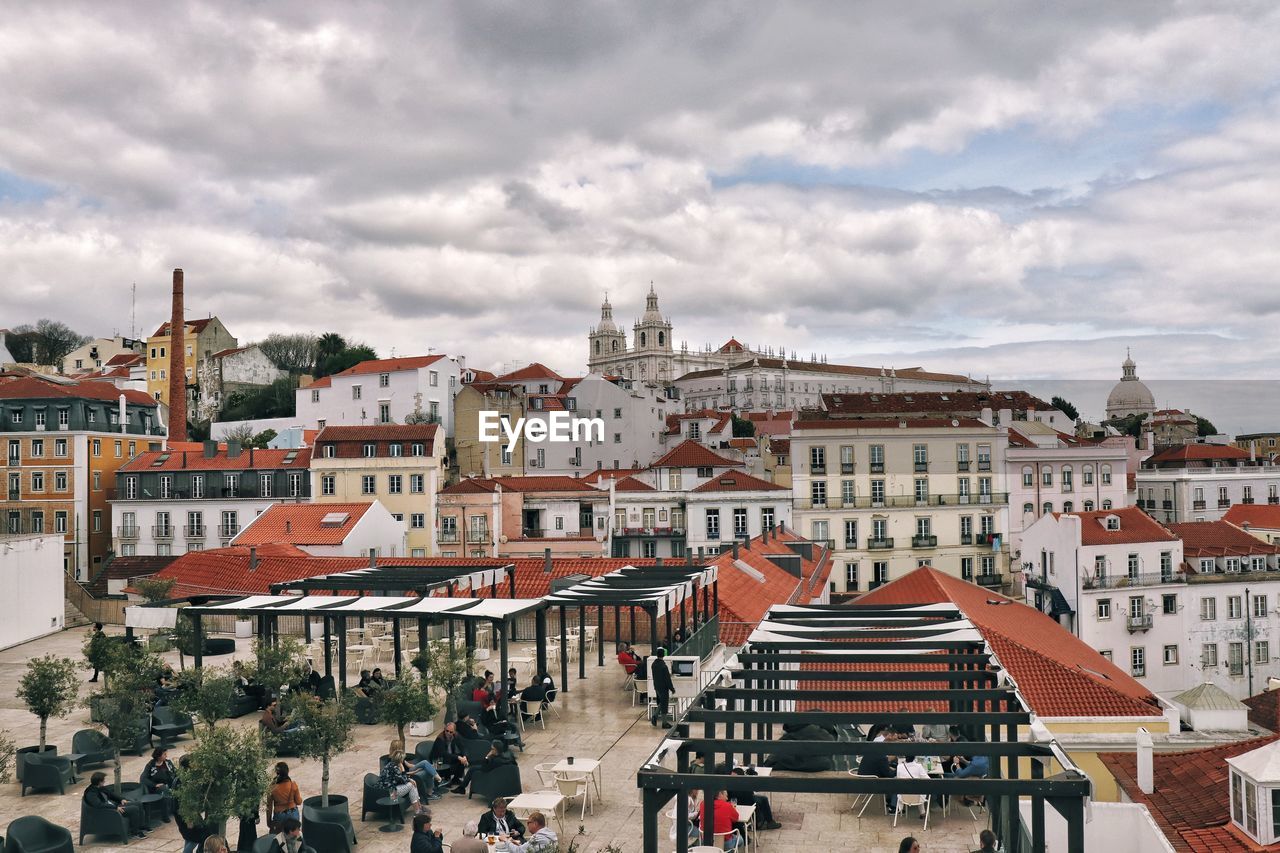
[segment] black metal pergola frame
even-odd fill
[[[465,578],[474,598],[476,593],[473,577],[478,574],[494,573],[489,597],[498,597],[499,573],[504,574],[508,598],[516,599],[516,581],[514,565],[476,567],[472,564],[460,564],[454,565],[373,565],[363,568],[302,578],[270,585],[271,594],[322,592],[389,595],[395,593],[425,596],[436,590],[445,588],[449,597],[456,597]]]
[[[597,666],[604,666],[605,609],[613,609],[615,641],[622,638],[621,610],[628,609],[630,617],[630,642],[636,642],[636,609],[643,610],[648,616],[651,648],[656,649],[659,641],[658,622],[661,617],[665,624],[665,648],[670,649],[677,624],[689,636],[712,621],[719,610],[718,569],[715,565],[698,566],[689,561],[683,564],[659,564],[648,567],[627,566],[549,594],[543,600],[548,606],[559,607],[561,686],[568,690],[568,645],[566,612],[577,608],[579,625],[578,679],[585,678],[586,633],[583,629],[589,611],[595,608],[597,623]]]
[[[788,606],[774,606],[743,649],[679,717],[670,737],[637,773],[643,801],[644,853],[656,853],[667,840],[657,832],[659,811],[674,796],[676,826],[688,825],[688,791],[700,790],[708,803],[718,790],[882,795],[909,794],[986,796],[1005,850],[1022,851],[1020,797],[1031,797],[1031,852],[1045,853],[1045,804],[1052,806],[1067,822],[1067,853],[1084,853],[1085,806],[1092,784],[1053,740],[1019,741],[1019,727],[1030,727],[1033,717],[1016,688],[1002,680],[998,664],[981,635],[953,605]],[[753,776],[714,773],[720,762],[762,763],[767,755],[830,756],[989,756],[991,770],[986,778],[860,778],[847,773]],[[854,726],[866,723],[959,726],[963,739],[958,742],[774,740],[774,727],[786,723]],[[947,710],[898,712],[876,710],[877,706],[925,701]],[[805,682],[847,682],[849,689],[805,688]],[[676,832],[676,853],[688,851],[687,833]],[[691,758],[701,756],[706,772],[691,773]],[[1029,760],[1030,778],[1022,778],[1019,760]],[[835,703],[851,703],[853,710],[827,710]],[[1055,761],[1062,769],[1050,776],[1047,771]],[[663,765],[674,758],[674,769]]]
[[[546,672],[547,606],[541,599],[476,598],[452,598],[436,596],[411,596],[271,595],[245,597],[185,608],[183,612],[192,620],[195,647],[194,666],[202,667],[203,618],[207,616],[240,616],[256,618],[259,639],[275,643],[280,616],[302,616],[310,635],[310,616],[322,619],[325,649],[324,676],[332,676],[332,633],[337,632],[338,690],[346,689],[347,620],[351,618],[388,620],[392,623],[394,664],[397,677],[401,671],[401,622],[410,621],[417,623],[419,652],[426,650],[430,624],[443,621],[449,625],[449,641],[453,643],[455,622],[463,623],[466,648],[471,652],[475,649],[476,626],[483,623],[492,625],[497,636],[502,673],[508,669],[510,631],[515,620],[530,613],[535,615],[536,668],[538,672]]]

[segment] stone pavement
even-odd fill
[[[568,691],[559,693],[560,714],[549,717],[545,731],[536,725],[525,733],[526,749],[519,757],[525,791],[537,790],[540,781],[532,766],[572,756],[602,760],[603,797],[581,822],[575,807],[564,817],[561,850],[568,850],[568,840],[577,834],[579,853],[593,853],[609,843],[628,853],[641,851],[641,811],[635,771],[661,741],[660,731],[649,726],[640,707],[632,707],[629,695],[621,690],[623,675],[614,662],[599,670],[589,660],[586,681],[579,682],[571,671]],[[931,816],[929,831],[921,831],[917,817],[903,818],[895,830],[884,815],[872,815],[877,803],[860,820],[849,810],[849,795],[775,794],[771,798],[782,829],[760,833],[752,846],[753,853],[811,850],[858,851],[896,853],[900,838],[915,833],[925,853],[959,853],[977,848],[976,833],[985,825],[972,819],[967,810],[957,808],[944,820],[939,812]],[[0,729],[8,730],[19,746],[37,743],[38,722],[13,695],[28,658],[53,653],[79,660],[85,629],[72,629],[0,653]],[[363,774],[377,771],[377,762],[393,736],[393,727],[357,726],[356,747],[333,760],[330,791],[360,801]],[[77,833],[81,785],[66,794],[32,794],[19,799],[17,784],[0,786],[0,833],[18,815],[37,813]],[[435,826],[445,831],[445,841],[457,835],[467,819],[477,819],[486,807],[479,800],[450,794],[432,804]],[[380,821],[371,815],[367,823],[356,822],[360,853],[408,852],[410,833],[380,834]],[[180,851],[183,845],[174,824],[163,824],[144,839],[130,842],[128,851]],[[73,732],[89,726],[87,709],[78,709],[68,718],[49,721],[49,740],[67,752]],[[319,763],[286,758],[305,798],[319,793]],[[123,778],[136,781],[147,758],[125,756]],[[674,842],[665,841],[670,822],[660,818],[664,853],[674,850]],[[249,640],[238,640],[237,657],[250,654]],[[256,725],[256,716],[230,721],[232,725]],[[113,845],[90,842],[85,847],[109,851]],[[187,740],[174,746],[170,757],[180,756]],[[226,665],[230,658],[212,658],[214,665]],[[84,684],[82,698],[98,685]],[[176,653],[165,656],[177,667]],[[235,823],[228,827],[234,843]]]

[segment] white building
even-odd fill
[[[257,344],[222,350],[200,359],[197,369],[199,392],[193,419],[199,421],[210,420],[216,416],[231,394],[266,386],[286,376],[286,372],[277,368]]]
[[[1008,495],[1005,479],[1008,430],[974,418],[840,418],[828,413],[795,423],[790,442],[795,519],[798,533],[833,547],[836,566],[831,578],[837,593],[873,589],[923,566],[931,566],[953,576],[998,588],[1010,581],[1007,570]]]
[[[1260,460],[1238,447],[1207,444],[1188,444],[1166,449],[1149,457],[1136,473],[1137,505],[1145,509],[1157,519],[1166,522],[1218,521],[1233,504],[1280,504],[1280,466]]]
[[[1162,697],[1169,698],[1207,681],[1239,700],[1255,693],[1271,675],[1280,675],[1280,570],[1280,546],[1269,545],[1224,522],[1179,524],[1165,528],[1134,507],[1112,511],[1043,517],[1024,532],[1022,553],[1029,603],[1072,628],[1078,636]]]
[[[232,545],[254,546],[278,543],[291,544],[314,556],[343,557],[386,556],[393,557],[406,555],[407,522],[396,518],[377,500],[368,502],[308,504],[286,503],[272,505],[253,519],[232,541]]]
[[[65,608],[65,595],[63,561],[63,535],[50,533],[8,536],[0,544],[0,586],[6,593],[1,599],[8,603],[0,608],[0,651],[61,630],[64,622]]]
[[[64,357],[62,363],[62,373],[70,375],[91,372],[107,367],[115,357],[122,355],[146,355],[146,341],[142,339],[132,339],[116,336],[111,338],[101,338],[95,339],[73,350]],[[145,367],[142,374],[145,378]]]
[[[0,329],[0,369],[14,363],[14,360],[6,345],[6,339],[9,329]]]
[[[1117,509],[1126,506],[1128,453],[1122,442],[1100,443],[1078,438],[1040,421],[1014,421],[1009,426],[1009,447],[1006,453],[1006,479],[1009,491],[1009,544],[1015,554],[1020,547],[1022,531],[1039,518],[1052,513]]]
[[[453,436],[453,398],[459,388],[464,362],[462,358],[439,355],[370,360],[296,390],[295,423],[306,428],[319,428],[325,425],[364,425],[380,423],[404,423],[411,416],[443,425],[448,436]]]

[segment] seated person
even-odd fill
[[[446,724],[440,735],[435,739],[429,757],[436,766],[441,780],[461,779],[466,772],[468,761],[462,748],[455,723],[451,722]]]
[[[770,800],[765,796],[756,794],[749,790],[740,790],[729,793],[729,800],[738,806],[754,805],[756,807],[757,825],[761,830],[771,830],[781,828],[782,824],[776,821],[773,816]],[[743,776],[756,776],[755,768],[746,768],[721,764],[716,767],[716,774],[729,774]],[[746,829],[745,825],[739,825],[740,829],[745,837]]]
[[[525,831],[525,825],[512,813],[508,811],[506,798],[498,797],[491,804],[491,808],[480,817],[477,831],[481,836],[494,835],[506,835],[518,840],[524,839]]]
[[[880,778],[896,778],[896,772],[892,759],[886,755],[863,755],[860,761],[857,774],[863,776],[874,776]],[[896,795],[886,794],[885,799],[886,813],[893,811],[896,806]]]
[[[980,832],[979,837],[980,849],[973,853],[996,853],[997,849],[996,844],[996,835],[989,829],[985,829]]]
[[[517,732],[515,726],[499,716],[497,709],[497,700],[492,696],[482,710],[479,721],[492,736],[499,737],[504,737],[508,734]]]
[[[955,756],[952,772],[944,773],[944,778],[984,778],[989,775],[990,767],[989,757],[985,755],[975,755],[970,757],[964,756]],[[983,798],[971,798],[964,795],[961,799],[962,804],[967,806],[982,802]]]
[[[926,724],[916,726],[916,739],[924,741],[939,742],[947,741],[949,731],[947,724]]]
[[[410,778],[417,783],[423,800],[433,800],[441,798],[442,794],[437,791],[440,776],[430,759],[418,759],[416,755],[406,753],[403,769]],[[404,741],[392,740],[387,755],[382,758],[389,761],[391,755],[399,751],[405,751]]]
[[[776,769],[803,772],[820,772],[834,769],[834,761],[830,755],[779,754],[770,757],[766,765]],[[784,723],[781,740],[806,740],[835,742],[836,737],[833,731],[828,727],[815,724]]]
[[[376,688],[373,684],[370,671],[368,670],[361,670],[359,679],[357,683],[352,689],[355,694],[362,698],[372,698],[373,693],[376,692]]]
[[[520,692],[521,711],[525,720],[540,719],[540,708],[547,695],[547,689],[536,675],[531,680],[530,684]]]
[[[621,642],[617,656],[617,660],[623,667],[627,675],[634,675],[641,664],[641,659],[632,649],[630,644],[626,642]]]
[[[483,681],[479,683],[472,689],[471,700],[484,704],[490,699],[494,697],[496,689],[494,681],[494,675],[492,671],[486,670],[483,677]]]
[[[915,726],[909,723],[903,722],[892,724],[891,729],[900,736],[900,739],[913,739],[916,734]],[[906,707],[900,707],[896,713],[903,714],[910,713],[910,709]]]
[[[140,838],[146,836],[146,819],[141,805],[117,797],[104,784],[107,775],[100,770],[92,774],[89,785],[83,795],[83,801],[89,809],[113,810],[125,816],[129,831],[134,836]]]
[[[499,836],[499,840],[506,843],[511,853],[555,853],[560,849],[557,834],[547,826],[545,817],[540,811],[534,811],[527,817],[527,826],[528,840],[524,842],[517,841],[509,836]]]
[[[428,811],[420,811],[413,819],[413,833],[411,838],[410,853],[443,853],[442,831],[432,827],[432,814]]]
[[[280,715],[279,701],[273,698],[268,701],[267,706],[264,710],[259,722],[260,726],[270,733],[279,735],[297,729],[300,724],[296,722],[291,723],[287,718]]]
[[[253,676],[248,670],[243,661],[235,661],[233,665],[233,674],[235,678],[237,687],[241,692],[258,700],[258,705],[260,709],[265,707],[266,691],[264,686],[257,683]]]
[[[295,688],[299,692],[318,694],[322,678],[314,669],[308,660],[304,664],[301,676]]]
[[[457,719],[457,730],[459,737],[465,740],[479,740],[484,738],[480,732],[476,720],[468,713],[460,713]]]
[[[385,678],[380,667],[375,667],[370,677],[370,686],[374,692],[388,689],[389,683]]]
[[[391,792],[398,797],[407,797],[409,802],[414,808],[415,813],[420,813],[422,809],[419,789],[403,770],[405,755],[403,751],[395,751],[390,756],[390,760],[383,764],[379,777],[379,783],[382,788]]]
[[[477,769],[484,772],[491,771],[501,766],[514,765],[518,763],[515,755],[502,740],[493,740],[490,744],[490,748],[481,763],[469,766],[463,776],[451,790],[456,794],[465,794]]]
[[[723,834],[733,831],[735,824],[740,824],[740,816],[734,804],[729,801],[727,791],[718,791],[714,802],[704,805],[701,818],[703,833],[703,845],[718,845],[719,839],[713,836],[723,837],[723,849],[727,850],[734,849],[740,844],[742,836],[728,836]]]
[[[173,801],[173,788],[177,781],[177,769],[168,756],[168,750],[162,746],[153,750],[151,759],[143,769],[142,780],[146,794],[159,794],[165,797],[166,811],[163,819],[168,822],[172,813],[176,810]]]

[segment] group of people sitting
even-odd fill
[[[358,697],[372,699],[377,693],[387,690],[391,683],[385,678],[380,667],[375,667],[372,671],[366,670],[361,670],[359,680],[352,690]]]
[[[871,742],[958,742],[965,739],[959,726],[932,725],[928,726],[892,725],[877,724],[869,730],[867,740]],[[885,755],[864,755],[859,765],[858,774],[883,778],[926,778],[929,774],[928,767],[917,757],[901,757]],[[987,755],[976,754],[972,756],[941,756],[939,761],[942,778],[982,778],[988,775],[991,761]],[[896,795],[886,795],[885,802],[886,813],[896,809]],[[971,805],[975,801],[963,796],[961,803]],[[900,713],[905,713],[908,709],[900,709]]]
[[[461,836],[450,843],[451,853],[488,853],[492,848],[487,845],[486,839],[491,838],[504,842],[511,853],[548,853],[559,850],[558,836],[548,826],[544,815],[537,811],[530,813],[525,823],[509,811],[505,798],[497,798],[479,820],[466,822]],[[433,828],[431,812],[423,810],[414,818],[410,853],[443,853],[443,831]]]

